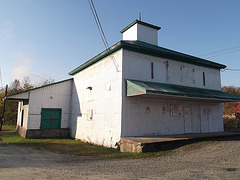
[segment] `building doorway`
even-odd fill
[[[62,109],[43,108],[41,110],[41,129],[60,129],[61,127],[61,115]]]

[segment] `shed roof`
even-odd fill
[[[140,41],[124,41],[122,40],[117,43],[106,50],[97,55],[83,64],[76,68],[70,72],[69,71],[69,75],[73,75],[83,70],[97,62],[117,51],[121,49],[123,49],[140,53],[154,56],[163,58],[167,58],[173,60],[182,62],[211,68],[216,69],[221,69],[226,68],[226,66],[218,63],[207,60],[193,56],[179,52],[175,51],[155,45],[154,45]]]
[[[172,84],[168,84],[152,82],[133,80],[126,80],[127,82],[127,96],[133,96],[150,95],[165,96],[170,97],[168,96],[178,97],[184,99],[189,99],[206,100],[222,102],[233,102],[240,101],[240,97],[236,96],[223,92],[219,90],[206,89],[193,87],[183,86]]]

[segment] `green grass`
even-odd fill
[[[26,139],[18,135],[15,130],[15,126],[3,126],[3,130],[0,133],[0,143],[7,143],[17,145],[29,146],[40,149],[42,148],[61,153],[71,154],[75,155],[86,156],[93,156],[103,158],[139,158],[156,157],[169,155],[179,150],[179,149],[188,151],[192,149],[198,149],[211,144],[215,143],[219,143],[222,141],[231,141],[240,140],[240,136],[236,136],[226,137],[197,139],[193,140],[181,141],[165,143],[161,146],[161,151],[157,152],[139,153],[122,153],[117,149],[94,145],[77,140],[61,138],[53,139],[41,138],[43,139]]]
[[[3,126],[3,130],[1,131],[0,132],[0,143],[7,143],[11,144],[18,145],[30,146],[36,148],[42,148],[62,153],[77,155],[86,156],[93,156],[105,158],[142,158],[152,156],[150,157],[157,156],[162,156],[167,154],[170,152],[164,151],[165,152],[151,153],[121,153],[118,149],[110,148],[106,148],[102,146],[100,146],[94,145],[77,140],[61,138],[51,139],[50,138],[26,139],[20,136],[16,133],[15,128],[14,126]]]

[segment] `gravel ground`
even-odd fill
[[[223,142],[217,142],[212,144],[208,144],[198,148],[193,148],[183,147],[177,150],[172,154],[164,157],[128,160],[126,159],[103,159],[92,157],[85,157],[70,155],[60,154],[40,149],[41,150],[28,147],[19,146],[15,146],[7,144],[0,144],[0,179],[73,179],[166,179],[170,180],[181,179],[233,179],[240,180],[240,141],[225,141]]]

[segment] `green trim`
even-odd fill
[[[120,33],[123,33],[127,30],[133,26],[138,23],[139,24],[149,27],[154,29],[159,30],[162,28],[157,26],[141,21],[137,20],[134,21],[122,30],[121,29]]]
[[[20,94],[28,92],[42,88],[54,85],[62,83],[68,81],[73,80],[73,78],[69,78],[71,79],[68,79],[61,81],[53,83],[38,87],[31,89],[16,93],[12,94],[9,95],[4,98],[8,99],[8,97],[10,97]]]
[[[142,87],[132,82],[127,80],[127,96],[133,96],[142,94],[146,94],[146,89],[145,89]]]
[[[169,84],[152,82],[135,80],[126,80],[127,82],[127,96],[133,96],[145,94],[165,95],[178,96],[189,98],[199,98],[216,100],[224,102],[233,102],[240,101],[240,97],[236,96],[223,92],[219,90],[206,89],[193,87],[177,85],[173,84]]]
[[[182,53],[168,49],[154,45],[147,43],[139,41],[124,41],[128,43],[125,49],[136,52],[153,56],[158,57],[170,59],[172,60],[186,63],[191,64],[217,69],[221,69],[226,68],[226,66],[218,63],[207,60],[193,56]]]
[[[221,69],[226,68],[226,66],[221,64],[217,63],[207,60],[189,55],[175,51],[161,47],[143,42],[139,41],[120,41],[108,49],[97,55],[88,61],[76,68],[70,72],[69,71],[69,75],[73,75],[83,70],[92,65],[122,48],[126,50],[127,50],[143,54],[145,54],[157,57],[165,58],[177,61],[200,66],[207,67],[215,69]]]

